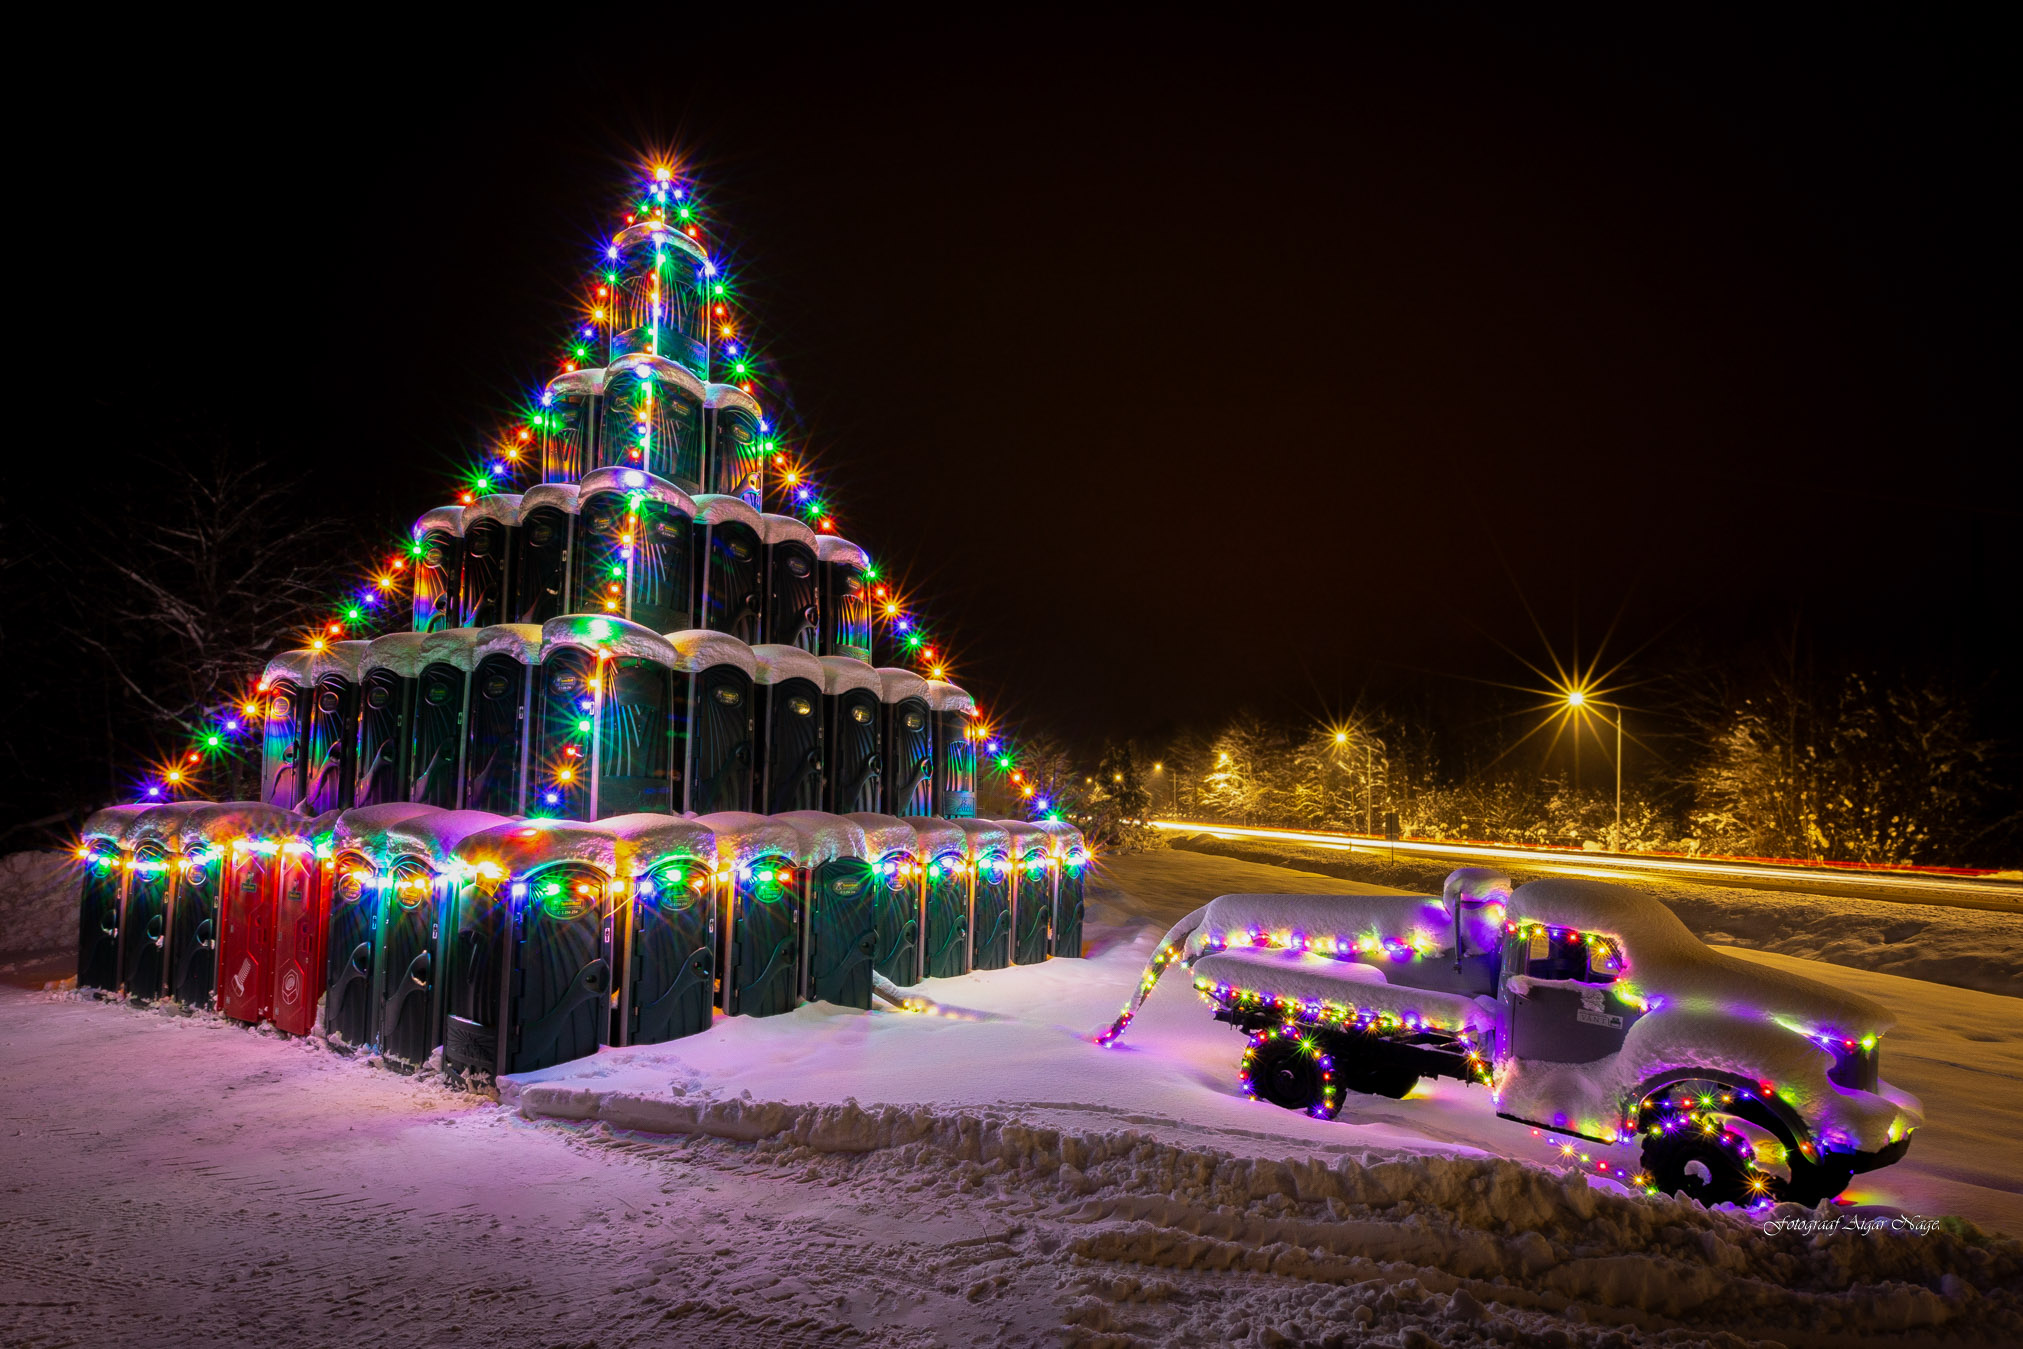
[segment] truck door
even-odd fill
[[[1503,964],[1504,976],[1499,1000],[1503,1011],[1498,1057],[1576,1064],[1594,1062],[1620,1050],[1630,1028],[1643,1013],[1621,997],[1614,985],[1622,962],[1612,942],[1565,929],[1531,926],[1506,935]]]

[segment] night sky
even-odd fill
[[[547,372],[585,274],[645,151],[671,149],[699,180],[800,434],[852,536],[892,569],[953,652],[953,674],[995,711],[1085,744],[1215,719],[1238,701],[1319,717],[1356,700],[1462,697],[1472,678],[1535,683],[1508,648],[1542,662],[1520,595],[1561,651],[1645,648],[1633,675],[1733,659],[1799,629],[1830,664],[1927,667],[1985,692],[1991,726],[2013,735],[2018,679],[2013,303],[2004,181],[2015,176],[2004,42],[1967,15],[1794,19],[1528,20],[1435,6],[1415,16],[1316,30],[1129,15],[925,26],[867,11],[760,26],[685,27],[680,9],[542,26],[519,51],[389,54],[339,35],[315,57],[243,62],[224,44],[130,69],[66,127],[45,208],[15,212],[17,248],[88,257],[75,356],[140,338],[143,368],[96,370],[114,491],[147,490],[120,470],[159,417],[198,417],[271,454],[314,457],[328,504],[374,547],[450,494],[449,479]]]

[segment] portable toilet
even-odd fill
[[[703,490],[710,493],[740,497],[755,510],[763,510],[767,449],[764,437],[765,423],[758,403],[734,384],[713,383],[706,385],[704,406],[707,428],[708,460]]]
[[[353,798],[358,807],[405,801],[410,788],[416,690],[428,635],[406,632],[389,634],[369,641],[360,664],[361,687]]]
[[[294,808],[303,798],[304,781],[302,771],[303,705],[316,654],[306,648],[283,652],[268,662],[258,686],[263,722],[261,800],[283,808]]]
[[[614,964],[620,976],[611,1043],[622,1045],[657,1043],[697,1033],[710,1027],[715,999],[718,939],[715,835],[693,820],[641,812],[603,821],[601,826],[615,838],[618,877],[627,887],[614,930]]]
[[[116,990],[120,980],[119,933],[128,873],[125,837],[132,824],[150,807],[139,803],[107,807],[95,812],[84,822],[77,851],[81,869],[77,987]]]
[[[376,1039],[373,986],[380,909],[387,887],[381,882],[389,873],[390,854],[385,834],[392,825],[417,815],[436,813],[437,808],[401,802],[365,806],[340,813],[333,825],[330,856],[324,866],[329,896],[323,1021],[327,1038],[343,1048],[367,1048]]]
[[[1079,830],[1063,821],[1042,819],[1035,825],[1049,834],[1052,841],[1052,860],[1054,865],[1055,913],[1053,924],[1053,954],[1058,957],[1078,958],[1083,955],[1082,939],[1085,877],[1091,860],[1087,846]]]
[[[884,774],[884,813],[900,816],[933,816],[933,783],[934,753],[933,714],[927,699],[927,681],[920,675],[897,667],[879,668]]]
[[[729,634],[750,645],[761,641],[763,606],[762,545],[759,513],[739,497],[708,494],[697,497],[695,526],[696,608],[695,626]]]
[[[444,939],[444,1058],[446,1067],[501,1075],[534,1070],[591,1054],[610,1039],[613,985],[613,920],[626,886],[617,878],[614,837],[602,825],[556,820],[505,822],[463,838],[454,852],[460,882]]]
[[[907,821],[915,833],[921,916],[921,953],[922,977],[953,977],[969,972],[971,910],[973,873],[969,860],[969,835],[960,825],[943,819],[915,817]]]
[[[309,670],[310,684],[303,713],[301,774],[306,785],[297,808],[311,815],[352,806],[355,797],[361,677],[371,643],[362,639],[327,643],[316,653]]]
[[[975,702],[966,691],[949,681],[925,680],[923,695],[930,712],[933,756],[932,784],[933,814],[946,818],[970,818],[975,816],[976,746],[974,736]]]
[[[717,869],[722,900],[721,1006],[727,1014],[762,1016],[786,1012],[795,1008],[801,967],[802,904],[798,858],[800,835],[790,824],[764,816],[735,811],[703,815],[695,821],[712,832],[717,842]]]
[[[463,554],[464,507],[448,506],[429,510],[416,521],[409,547],[409,564],[412,574],[412,631],[432,632],[461,625],[460,595]]]
[[[673,810],[670,724],[676,648],[667,638],[620,618],[566,615],[543,624],[540,654],[540,732],[538,764],[530,770],[529,805],[532,814],[586,820],[641,811],[668,813]]]
[[[517,539],[523,516],[524,496],[511,493],[490,493],[479,496],[463,510],[463,558],[460,582],[459,626],[485,627],[516,620],[513,565],[517,552]]]
[[[644,352],[675,362],[698,381],[708,377],[710,356],[707,281],[715,273],[701,246],[663,218],[654,217],[626,227],[613,240],[605,269],[614,282],[609,300],[611,365],[616,368],[623,356]]]
[[[970,942],[970,969],[986,970],[1006,968],[1012,955],[1011,871],[1010,838],[1001,823],[964,818],[951,822],[967,836],[968,862],[971,869]]]
[[[606,467],[590,473],[581,483],[571,565],[573,588],[568,613],[609,614],[661,632],[691,627],[693,522],[698,508],[688,493],[667,480],[638,468]]]
[[[330,840],[339,811],[330,811],[307,820],[297,819],[269,866],[273,900],[274,946],[271,1022],[280,1031],[299,1036],[311,1033],[320,1010],[327,974],[329,876],[325,866],[331,859]]]
[[[605,370],[598,452],[599,467],[639,470],[672,482],[687,494],[700,490],[703,471],[704,386],[698,377],[667,358],[641,351],[615,358]]]
[[[116,926],[119,961],[119,990],[134,1000],[151,1001],[163,995],[168,971],[167,952],[175,894],[183,873],[182,825],[188,815],[210,803],[181,800],[152,806],[133,818],[123,837],[129,873]]]
[[[1008,836],[1011,882],[1012,926],[1012,962],[1019,964],[1037,964],[1048,958],[1053,931],[1054,903],[1051,862],[1052,840],[1046,832],[1023,820],[998,820]]]
[[[540,432],[542,484],[546,485],[572,484],[596,466],[596,440],[601,420],[601,399],[604,378],[602,342],[593,350],[586,339],[577,364],[590,367],[570,370],[550,381],[539,398],[540,409],[533,419]]]
[[[461,801],[463,808],[513,816],[527,813],[530,756],[534,737],[532,707],[543,641],[542,628],[532,624],[499,624],[476,631],[472,653],[474,664],[466,724]]]
[[[418,652],[420,671],[416,686],[408,800],[453,810],[461,804],[465,730],[478,629],[451,628],[429,633]]]
[[[826,656],[845,657],[868,663],[872,660],[872,606],[869,585],[870,558],[860,546],[830,534],[816,537],[815,546],[819,579],[820,653]]]
[[[875,813],[856,813],[845,817],[864,833],[866,854],[870,862],[878,932],[872,968],[902,987],[914,984],[924,977],[922,940],[923,920],[922,862],[918,854],[918,837],[910,821]]]
[[[804,908],[800,987],[804,999],[869,1010],[871,1004],[873,965],[877,951],[880,924],[875,905],[881,888],[876,884],[864,830],[846,817],[811,811],[797,811],[772,817],[793,827],[798,838],[796,859]]]
[[[881,681],[872,666],[850,657],[826,656],[820,659],[823,672],[824,809],[841,814],[877,812],[882,805]]]
[[[385,854],[378,933],[374,956],[370,1010],[378,1052],[391,1065],[409,1073],[419,1068],[443,1041],[445,969],[457,898],[464,876],[456,851],[467,838],[501,828],[509,822],[489,812],[445,809],[389,820],[382,835]]]
[[[181,867],[170,910],[166,956],[169,995],[190,1007],[212,1008],[217,1003],[217,975],[222,926],[222,903],[228,884],[237,881],[233,843],[246,835],[247,811],[263,812],[269,809],[252,803],[233,805],[204,805],[183,815],[180,826]]]
[[[763,552],[764,611],[762,628],[765,642],[799,647],[811,655],[819,655],[821,635],[820,580],[818,573],[817,536],[811,528],[788,515],[762,514],[758,526]]]
[[[580,498],[577,482],[549,482],[531,488],[522,496],[510,578],[513,586],[512,621],[540,624],[567,611],[571,594],[571,566]]]
[[[822,714],[824,672],[820,659],[792,645],[761,645],[751,649],[754,661],[753,742],[756,747],[754,802],[770,815],[792,810],[817,810],[823,803]]]
[[[684,813],[701,814],[748,810],[753,803],[754,771],[754,708],[758,663],[749,646],[722,632],[693,629],[666,635],[675,652],[673,710],[675,798]]]
[[[223,873],[219,880],[215,1010],[229,1018],[255,1024],[272,1018],[275,967],[276,903],[280,889],[305,871],[301,850],[288,850],[303,822],[300,816],[265,803],[225,803],[198,809],[187,818],[187,825],[219,840]]]

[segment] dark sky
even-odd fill
[[[1318,715],[1367,691],[1389,698],[1529,676],[1503,645],[1542,661],[1520,592],[1563,652],[1593,643],[1619,614],[1618,653],[1657,635],[1636,675],[1743,651],[1799,624],[1829,657],[1852,664],[1920,665],[2018,690],[2012,215],[2000,183],[2015,176],[2005,40],[1970,16],[1604,18],[1531,20],[1442,6],[1328,29],[1131,15],[922,26],[854,7],[847,16],[684,30],[679,11],[546,24],[519,49],[384,52],[350,39],[264,61],[183,34],[177,59],[137,64],[68,124],[47,210],[15,213],[17,240],[83,230],[88,326],[124,310],[152,353],[115,396],[220,419],[237,439],[322,461],[330,511],[389,534],[448,497],[447,476],[550,367],[557,333],[642,152],[672,147],[697,174],[843,528],[901,575],[987,705],[1087,743],[1216,716],[1237,698]]]

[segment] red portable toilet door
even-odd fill
[[[276,1027],[290,1034],[307,1035],[313,1028],[323,991],[329,886],[324,883],[327,866],[310,853],[286,850],[271,861],[268,868],[276,880],[274,916],[275,971],[272,1019]]]
[[[228,1017],[253,1024],[269,1018],[272,1010],[273,966],[275,945],[274,896],[268,882],[269,873],[280,865],[280,858],[247,849],[235,851],[223,891],[217,992],[219,1012]]]

